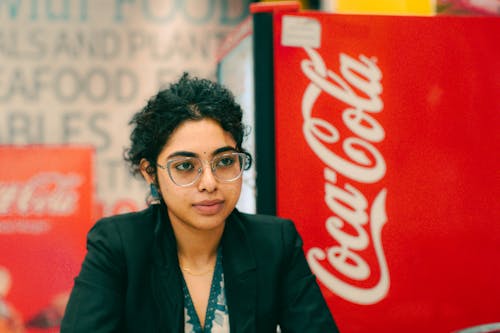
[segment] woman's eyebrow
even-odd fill
[[[174,152],[167,157],[167,159],[170,159],[176,157],[197,157],[199,156],[195,153],[187,151],[178,151]]]
[[[214,156],[224,152],[228,152],[228,151],[232,152],[236,152],[237,150],[233,147],[229,146],[225,146],[217,149],[212,153],[212,156]]]
[[[172,153],[166,158],[169,159],[177,157],[199,157],[199,155],[193,152],[187,151],[177,151]],[[230,151],[231,152],[237,152],[236,148],[229,146],[225,146],[217,149],[213,151],[211,155],[214,156],[219,154],[222,153]]]

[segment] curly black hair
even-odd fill
[[[246,154],[251,162],[247,165],[249,169],[252,160],[251,155],[241,146],[247,129],[242,122],[242,108],[236,103],[233,93],[220,84],[206,79],[191,77],[188,73],[184,73],[178,81],[169,85],[166,89],[160,91],[148,101],[147,105],[134,115],[129,124],[133,127],[130,137],[131,146],[124,151],[124,158],[128,163],[132,174],[137,175],[140,171],[140,161],[145,158],[149,163],[148,173],[152,175],[157,173],[156,164],[157,158],[175,129],[187,120],[199,120],[208,118],[216,121],[225,131],[229,132],[235,141],[237,150]]]

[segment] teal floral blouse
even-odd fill
[[[185,325],[184,333],[229,333],[229,318],[225,295],[223,270],[222,267],[222,252],[219,248],[214,272],[212,280],[210,294],[207,307],[204,327],[202,328],[186,284],[183,278],[184,303],[185,305],[184,311]]]

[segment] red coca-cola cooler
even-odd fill
[[[500,17],[448,16],[433,17],[344,15],[294,10],[281,11],[254,3],[252,22],[255,126],[256,192],[257,211],[292,218],[304,240],[304,251],[341,332],[454,332],[471,327],[498,329],[500,320],[500,211],[498,201],[500,194],[500,94],[500,54],[497,41],[500,31]]]
[[[74,279],[78,272],[85,253],[85,237],[93,222],[93,195],[94,187],[93,166],[94,148],[85,146],[0,146],[0,217],[0,332],[53,333],[59,332],[59,326]]]

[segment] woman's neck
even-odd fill
[[[217,252],[222,236],[224,229],[220,228],[211,230],[196,230],[181,224],[173,223],[172,225],[177,244],[177,248],[179,263],[192,269],[202,269],[210,265],[214,265]]]

